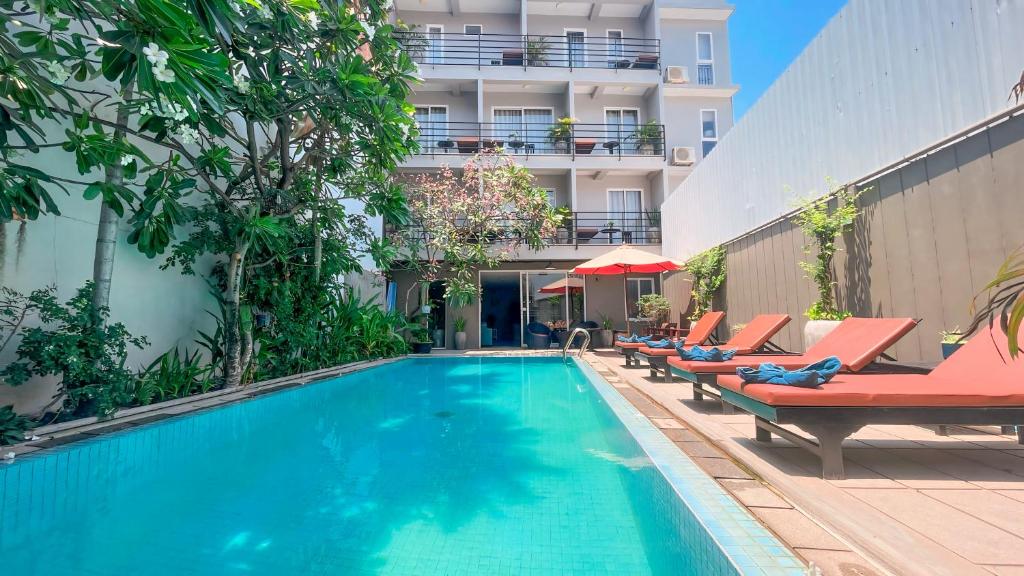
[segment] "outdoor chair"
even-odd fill
[[[551,330],[546,325],[536,322],[529,322],[526,327],[526,344],[528,349],[546,349],[550,348],[551,342]]]
[[[1013,359],[1008,356],[1006,334],[998,327],[981,330],[953,355],[927,374],[840,374],[817,388],[803,388],[766,384],[744,384],[738,376],[722,376],[719,382],[723,402],[742,408],[754,415],[757,441],[770,442],[773,433],[818,455],[822,464],[822,477],[829,479],[844,479],[842,441],[864,426],[875,424],[921,425],[989,425],[1016,426],[1018,442],[1024,444],[1024,370],[1024,356]],[[781,427],[788,424],[797,426],[812,436],[813,440]]]
[[[720,347],[726,349],[735,350],[737,354],[749,355],[754,354],[777,354],[786,352],[770,342],[771,338],[790,322],[791,318],[788,314],[762,314],[755,317],[741,330]],[[678,352],[674,346],[667,348],[652,348],[645,346],[635,350],[634,358],[638,363],[642,360],[648,363],[651,377],[658,377],[659,371],[663,373],[664,381],[670,383],[674,380],[668,364],[669,358],[678,358]]]
[[[678,376],[691,383],[694,400],[702,400],[707,395],[721,400],[721,394],[717,386],[717,378],[721,375],[734,375],[739,367],[754,367],[763,363],[773,363],[785,369],[798,369],[832,356],[838,357],[842,363],[842,370],[846,372],[858,372],[868,369],[879,371],[880,367],[871,365],[889,348],[916,326],[918,321],[910,318],[860,318],[852,317],[844,320],[830,333],[802,354],[737,355],[725,362],[705,362],[684,360],[678,357],[668,359],[669,369],[674,376]],[[891,372],[910,369],[893,363],[885,369]],[[723,404],[723,408],[727,413],[731,412],[731,406]]]
[[[720,311],[706,312],[692,327],[684,340],[684,346],[701,345],[707,343],[718,344],[713,334],[718,326],[724,319],[725,313]],[[632,343],[616,341],[614,345],[620,354],[624,356],[626,368],[631,366],[635,360],[634,354],[638,349],[647,347],[645,342]]]

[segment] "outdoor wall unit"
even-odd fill
[[[672,153],[671,164],[675,166],[690,166],[694,164],[695,160],[695,148],[691,147],[677,146],[672,148]]]
[[[689,83],[688,67],[682,66],[667,66],[665,69],[665,82],[669,84],[685,84]]]

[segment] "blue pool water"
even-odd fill
[[[580,367],[554,358],[427,359],[406,360],[232,405],[82,442],[0,466],[0,573],[7,575],[433,575],[647,575],[734,574],[737,570],[654,465]]]

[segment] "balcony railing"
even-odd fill
[[[712,64],[697,64],[698,80],[698,85],[707,86],[714,85],[714,73]]]
[[[607,211],[603,212],[572,212],[571,217],[564,221],[553,236],[545,239],[550,246],[568,246],[595,245],[600,246],[628,244],[639,245],[657,245],[661,243],[660,211],[639,212],[635,211]],[[516,233],[520,229],[513,220],[502,225],[498,234],[485,240],[489,243],[499,243],[511,240],[511,235]]]
[[[637,38],[578,37],[550,35],[538,35],[431,33],[408,31],[395,33],[396,37],[414,61],[421,64],[450,65],[585,68],[637,69],[660,70],[660,40]]]
[[[665,147],[664,126],[659,124],[646,124],[635,126],[578,123],[573,125],[535,124],[512,122],[479,123],[473,122],[432,122],[420,122],[418,139],[421,155],[448,155],[469,154],[501,148],[508,154],[531,155],[593,156],[616,157],[659,157],[664,155]]]

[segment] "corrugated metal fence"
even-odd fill
[[[852,182],[1010,107],[1009,90],[1024,68],[1024,0],[851,0],[697,169],[664,203],[664,254],[683,258],[738,237],[789,212],[798,198],[825,191],[824,178],[830,176],[841,182]]]

